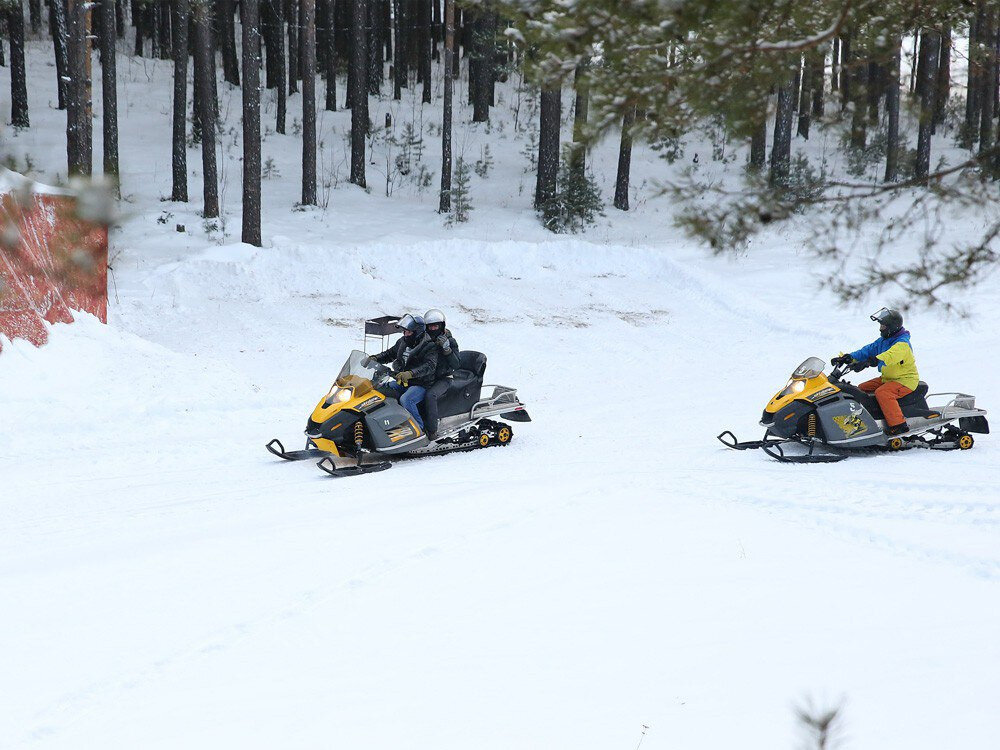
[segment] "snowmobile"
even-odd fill
[[[363,352],[355,350],[351,354],[330,389],[313,410],[305,429],[306,445],[304,450],[287,451],[278,439],[271,440],[266,447],[272,454],[289,461],[319,458],[318,467],[335,478],[381,471],[392,467],[392,459],[433,455],[509,444],[513,436],[512,426],[499,420],[526,422],[532,421],[515,389],[497,385],[484,385],[483,380],[487,360],[484,354],[474,351],[460,351],[460,367],[452,375],[449,390],[439,401],[439,429],[434,440],[430,440],[411,415],[385,386],[393,380],[391,369],[376,362]]]
[[[839,461],[851,456],[918,448],[942,450],[969,450],[975,443],[972,433],[989,434],[985,410],[976,408],[974,396],[961,393],[928,394],[928,385],[922,380],[913,392],[898,401],[909,428],[907,432],[893,436],[887,435],[884,417],[875,396],[865,392],[843,379],[849,365],[837,365],[828,378],[824,373],[826,362],[811,356],[796,368],[786,386],[773,397],[764,409],[760,424],[766,428],[763,440],[740,442],[731,431],[724,431],[716,438],[729,448],[739,450],[760,449],[777,460],[790,463],[825,463]],[[807,452],[785,452],[789,445],[803,446]],[[929,398],[937,405],[928,405]]]

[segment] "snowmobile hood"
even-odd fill
[[[789,404],[796,400],[802,400],[813,403],[839,391],[840,388],[832,384],[825,374],[821,373],[811,378],[792,378],[782,390],[775,394],[764,409],[765,414],[775,414]]]

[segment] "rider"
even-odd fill
[[[426,328],[423,318],[407,314],[397,323],[403,334],[396,344],[380,354],[372,355],[371,359],[381,364],[392,363],[396,372],[394,376],[396,382],[386,384],[386,388],[399,398],[399,402],[413,417],[420,429],[424,431],[424,424],[418,408],[426,393],[427,388],[433,384],[439,357],[438,348],[426,333]]]
[[[856,351],[833,358],[830,363],[834,365],[849,365],[853,371],[859,372],[871,366],[878,366],[880,376],[860,384],[859,389],[875,395],[887,424],[886,435],[895,435],[907,432],[908,426],[897,401],[913,392],[919,383],[919,377],[911,344],[909,332],[904,329],[902,315],[897,311],[883,307],[869,317],[880,325],[880,338]]]
[[[429,439],[436,439],[439,417],[438,400],[445,395],[451,383],[448,376],[460,366],[459,349],[457,342],[446,327],[445,314],[437,308],[426,311],[424,317],[427,333],[440,352],[433,385],[427,390],[424,401],[424,408],[427,416],[426,429]]]

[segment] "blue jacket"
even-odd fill
[[[898,382],[912,390],[916,388],[919,379],[908,331],[902,329],[894,336],[887,339],[881,337],[873,342],[849,354],[855,361],[866,361],[872,358],[877,358],[877,366],[882,376],[883,382]]]

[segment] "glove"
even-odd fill
[[[373,358],[369,356],[365,356],[360,360],[360,364],[364,367],[369,368],[375,368],[378,364]]]
[[[844,354],[833,358],[830,361],[833,366],[849,365],[853,361],[851,355]]]
[[[865,360],[863,361],[855,361],[850,364],[851,371],[856,372],[860,372],[866,369],[870,366],[870,360]]]
[[[448,354],[451,352],[450,339],[445,335],[440,335],[436,340],[436,344],[442,349],[443,353]]]
[[[394,379],[404,388],[408,387],[409,382],[412,377],[412,371],[402,371],[395,374]]]

